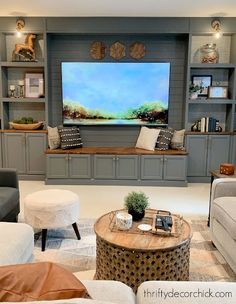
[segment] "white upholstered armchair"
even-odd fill
[[[232,269],[236,274],[236,178],[232,178],[220,178],[213,181],[212,188],[211,198],[210,221],[210,232],[211,238],[214,244],[223,256]]]

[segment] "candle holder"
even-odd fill
[[[24,98],[24,85],[19,85],[19,98]]]
[[[15,98],[15,89],[10,88],[9,92],[10,91],[9,97],[11,98]]]

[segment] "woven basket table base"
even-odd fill
[[[102,280],[115,280],[123,282],[132,288],[136,292],[138,287],[142,282],[150,280],[175,280],[187,281],[189,278],[189,268],[190,246],[190,240],[187,240],[183,243],[173,248],[164,250],[155,250],[141,251],[129,250],[126,248],[121,248],[105,241],[97,236],[97,247],[96,270],[95,278]]]

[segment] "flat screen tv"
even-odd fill
[[[63,62],[61,66],[62,80],[63,114],[63,125],[166,125],[168,121],[169,80],[170,76],[170,63],[127,63],[95,62]]]

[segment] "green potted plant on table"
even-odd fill
[[[132,215],[134,221],[136,221],[140,220],[144,217],[145,213],[145,209],[149,206],[148,197],[142,192],[136,192],[134,191],[130,193],[125,197],[125,201],[124,205],[127,210],[128,208],[128,213]]]

